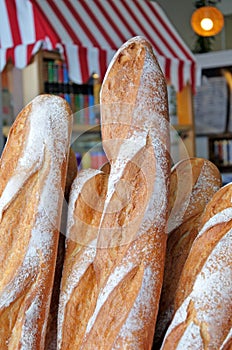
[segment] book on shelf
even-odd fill
[[[214,159],[213,159],[216,164],[225,166],[230,165],[232,165],[232,139],[222,139],[214,141],[214,146],[213,144],[214,150]]]
[[[57,94],[65,99],[70,105],[73,112],[78,114],[76,117],[76,122],[80,124],[86,124],[94,125],[99,122],[98,113],[96,108],[94,108],[95,104],[99,101],[95,101],[96,97],[94,91],[93,84],[76,84],[71,81],[69,77],[68,70],[66,63],[59,60],[45,60],[43,68],[44,80],[44,89],[45,93]]]

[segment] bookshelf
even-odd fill
[[[231,50],[223,50],[219,52],[213,52],[196,55],[198,70],[198,76],[199,82],[194,102],[196,126],[196,134],[198,138],[205,139],[206,148],[208,145],[208,158],[218,167],[222,174],[231,179],[232,173],[232,126],[231,122],[232,110],[232,71]]]
[[[99,168],[107,161],[101,144],[100,123],[99,101],[100,83],[97,76],[93,74],[86,84],[75,84],[70,80],[68,72],[68,67],[57,52],[41,51],[34,58],[32,63],[23,70],[23,87],[24,105],[31,101],[36,95],[45,93],[58,95],[63,98],[69,103],[73,113],[73,124],[72,141],[71,146],[76,154],[80,169],[89,167]]]
[[[208,136],[209,156],[209,160],[213,162],[219,169],[222,173],[227,173],[232,172],[232,133],[220,133],[222,134],[210,135]]]

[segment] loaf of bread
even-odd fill
[[[44,349],[47,321],[52,291],[56,259],[62,207],[66,177],[67,162],[72,124],[72,115],[67,103],[62,98],[48,95],[42,95],[37,97],[22,110],[11,128],[6,146],[1,157],[0,172],[0,325],[0,350],[29,350],[35,350]]]
[[[66,249],[61,288],[58,321],[58,349],[138,349],[151,349],[162,283],[167,233],[166,233],[170,168],[169,155],[169,136],[166,83],[149,43],[141,37],[135,37],[124,44],[115,55],[109,67],[101,88],[101,118],[103,146],[111,165],[104,171],[90,169],[79,172],[72,186],[69,207]]]
[[[174,317],[166,333],[162,349],[194,349],[223,350],[231,348],[231,335],[232,319],[231,315],[232,305],[232,282],[231,284],[232,271],[232,182],[218,190],[207,205],[202,218],[201,228],[199,233],[194,241],[182,271],[175,295],[174,306]]]
[[[194,240],[198,233],[202,215],[208,202],[221,186],[221,175],[218,169],[213,163],[208,160],[200,158],[191,158],[180,161],[173,167],[171,172],[169,206],[169,230],[166,253],[164,277],[155,334],[153,349],[159,349],[166,330],[173,316],[174,310],[174,303],[175,295],[180,276],[184,265]]]
[[[57,350],[57,327],[58,309],[59,301],[60,285],[62,274],[63,265],[65,252],[65,239],[66,231],[67,213],[69,200],[69,196],[72,183],[77,175],[78,166],[76,157],[75,153],[71,147],[69,153],[68,165],[67,172],[63,204],[61,224],[60,227],[59,241],[57,254],[55,274],[52,294],[51,303],[48,320],[47,327],[45,346],[44,350]]]

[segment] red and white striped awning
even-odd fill
[[[195,90],[195,60],[194,56],[179,35],[161,8],[156,2],[147,0],[44,0],[0,0],[0,69],[2,70],[10,58],[17,68],[23,68],[29,63],[32,56],[41,48],[49,50],[57,48],[63,52],[68,64],[70,79],[78,84],[85,83],[93,72],[97,73],[103,78],[109,63],[117,49],[126,41],[133,36],[141,35],[148,39],[153,46],[157,58],[167,80],[179,91],[189,82]]]

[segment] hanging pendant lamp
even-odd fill
[[[193,13],[193,14],[191,18],[191,25],[195,33],[196,33],[201,36],[206,37],[213,36],[219,33],[222,29],[224,25],[224,17],[222,13],[216,8],[212,6],[203,6],[199,8]]]

